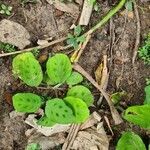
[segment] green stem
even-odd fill
[[[127,0],[120,0],[120,1],[117,6],[116,6],[107,13],[102,20],[101,20],[93,27],[85,34],[91,34],[99,28],[103,26],[104,24],[108,22],[108,20],[120,10],[124,5],[126,1]]]

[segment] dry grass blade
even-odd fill
[[[80,128],[81,124],[72,124],[72,125],[69,132],[68,136],[62,148],[62,150],[70,150],[70,148],[72,145],[75,139]]]
[[[115,108],[109,96],[108,95],[98,84],[84,69],[79,65],[77,64],[76,63],[73,67],[74,69],[80,73],[92,83],[93,85],[94,86],[102,93],[108,104],[109,105],[113,120],[114,120],[115,125],[122,123],[123,121],[119,114]]]

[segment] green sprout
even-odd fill
[[[82,31],[81,25],[80,27],[79,25],[75,27],[74,30],[74,34],[70,34],[69,32],[68,36],[67,43],[68,44],[74,47],[74,49],[77,49],[80,43],[81,45],[86,39],[84,35],[80,36]]]
[[[14,45],[7,43],[5,43],[1,42],[0,45],[0,51],[1,49],[4,53],[8,53],[16,51],[16,49]]]
[[[144,62],[144,63],[149,65],[150,63],[150,33],[149,33],[145,40],[145,41],[142,47],[138,49],[140,50],[138,51],[139,53],[139,58],[141,58]]]
[[[6,15],[10,16],[11,15],[12,7],[4,4],[0,4],[0,14]]]

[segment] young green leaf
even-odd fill
[[[56,84],[54,85],[64,83],[71,74],[72,70],[71,62],[70,61],[67,55],[63,54],[56,54],[56,55],[50,58],[49,59],[46,66],[47,68],[47,73],[49,77],[53,84],[54,83]]]
[[[133,11],[133,4],[132,0],[128,0],[125,4],[125,6],[126,10],[131,11]]]
[[[46,116],[44,116],[38,120],[37,123],[39,125],[43,126],[50,127],[56,124],[55,122],[51,121],[51,119]]]
[[[118,92],[111,94],[111,99],[114,104],[117,104],[121,101],[122,97],[126,95],[126,92],[122,91],[123,92]]]
[[[146,150],[146,148],[142,140],[138,135],[133,132],[127,132],[123,133],[123,134],[119,140],[117,144],[116,150]]]
[[[28,145],[27,146],[25,150],[42,150],[41,146],[39,144],[35,143],[31,143]]]
[[[73,123],[80,123],[84,122],[88,119],[89,115],[89,110],[85,102],[82,100],[78,98],[72,97],[69,96],[69,97],[64,98],[64,101],[68,107],[72,108],[73,111],[75,115],[75,122]]]
[[[81,34],[82,30],[81,26],[79,25],[77,25],[74,29],[74,35],[77,37]]]
[[[93,96],[90,90],[87,88],[83,86],[79,85],[78,85],[76,86],[75,86],[68,90],[67,96],[72,96],[73,97],[82,99],[87,105],[87,106],[91,106],[93,104],[94,100]]]
[[[138,125],[144,128],[150,129],[150,105],[144,105],[140,106],[134,106],[128,107],[125,111],[123,118],[130,122],[135,123],[133,124]]]
[[[16,75],[28,85],[31,86],[35,86],[35,87],[39,85],[41,82],[43,78],[43,75],[41,67],[39,63],[35,58],[33,54],[30,52],[25,52],[27,53],[20,54],[16,56],[13,60],[13,71],[15,75]]]
[[[55,99],[48,100],[46,104],[45,112],[46,116],[52,120],[52,121],[60,124],[64,124],[73,123],[75,119],[75,117],[71,108],[66,105],[64,101],[58,98],[53,98]]]
[[[71,76],[66,80],[67,84],[70,85],[75,85],[83,81],[83,78],[81,74],[77,72],[72,72]]]
[[[42,104],[42,101],[41,97],[38,96],[38,95],[31,93],[18,93],[14,95],[13,98],[13,105],[16,111],[21,112],[31,113],[35,112],[39,109]]]
[[[7,10],[7,6],[5,4],[1,4],[1,8],[4,10]]]
[[[146,94],[144,104],[150,104],[150,85],[149,85],[144,88],[146,89],[144,89]]]

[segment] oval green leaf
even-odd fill
[[[73,97],[82,99],[87,105],[87,106],[91,106],[93,104],[94,100],[93,96],[90,90],[87,88],[83,86],[79,85],[80,86],[75,86],[70,89],[69,90],[67,94],[67,96],[72,96]]]
[[[72,72],[71,76],[68,78],[66,82],[67,82],[67,84],[72,86],[77,84],[83,81],[83,78],[81,74],[77,72],[73,71],[75,72]]]
[[[39,109],[42,104],[42,101],[41,97],[38,96],[38,95],[31,93],[18,93],[14,95],[13,98],[13,105],[16,111],[21,112],[31,113],[35,112]]]
[[[63,54],[56,54],[56,55],[48,59],[47,66],[46,64],[47,72],[47,73],[52,83],[55,83],[55,85],[58,84],[64,83],[67,79],[71,75],[72,69],[71,63],[67,55]]]
[[[72,97],[68,97],[64,98],[64,101],[68,107],[69,107],[73,110],[75,117],[75,122],[73,123],[82,123],[86,121],[88,119],[89,115],[89,110],[85,102],[82,100],[78,98]]]
[[[150,85],[146,86],[144,90],[145,90],[145,94],[146,94],[144,102],[144,104],[150,104]]]
[[[146,148],[141,138],[136,134],[132,132],[127,132],[123,133],[123,134],[119,140],[117,144],[116,150],[146,150]]]
[[[126,109],[124,114],[123,117],[125,119],[130,122],[136,124],[134,125],[139,125],[141,127],[145,128],[150,129],[150,105],[144,105],[140,106],[132,106]]]
[[[46,116],[52,120],[52,121],[60,124],[64,124],[73,123],[75,119],[75,117],[71,108],[66,105],[63,100],[58,98],[53,98],[55,99],[48,100],[46,104],[45,112]]]
[[[16,56],[13,60],[13,71],[15,75],[16,75],[28,85],[31,86],[35,86],[35,87],[39,85],[41,82],[43,78],[43,75],[41,67],[39,63],[35,58],[33,54],[31,52],[27,52],[27,53],[20,54]]]

